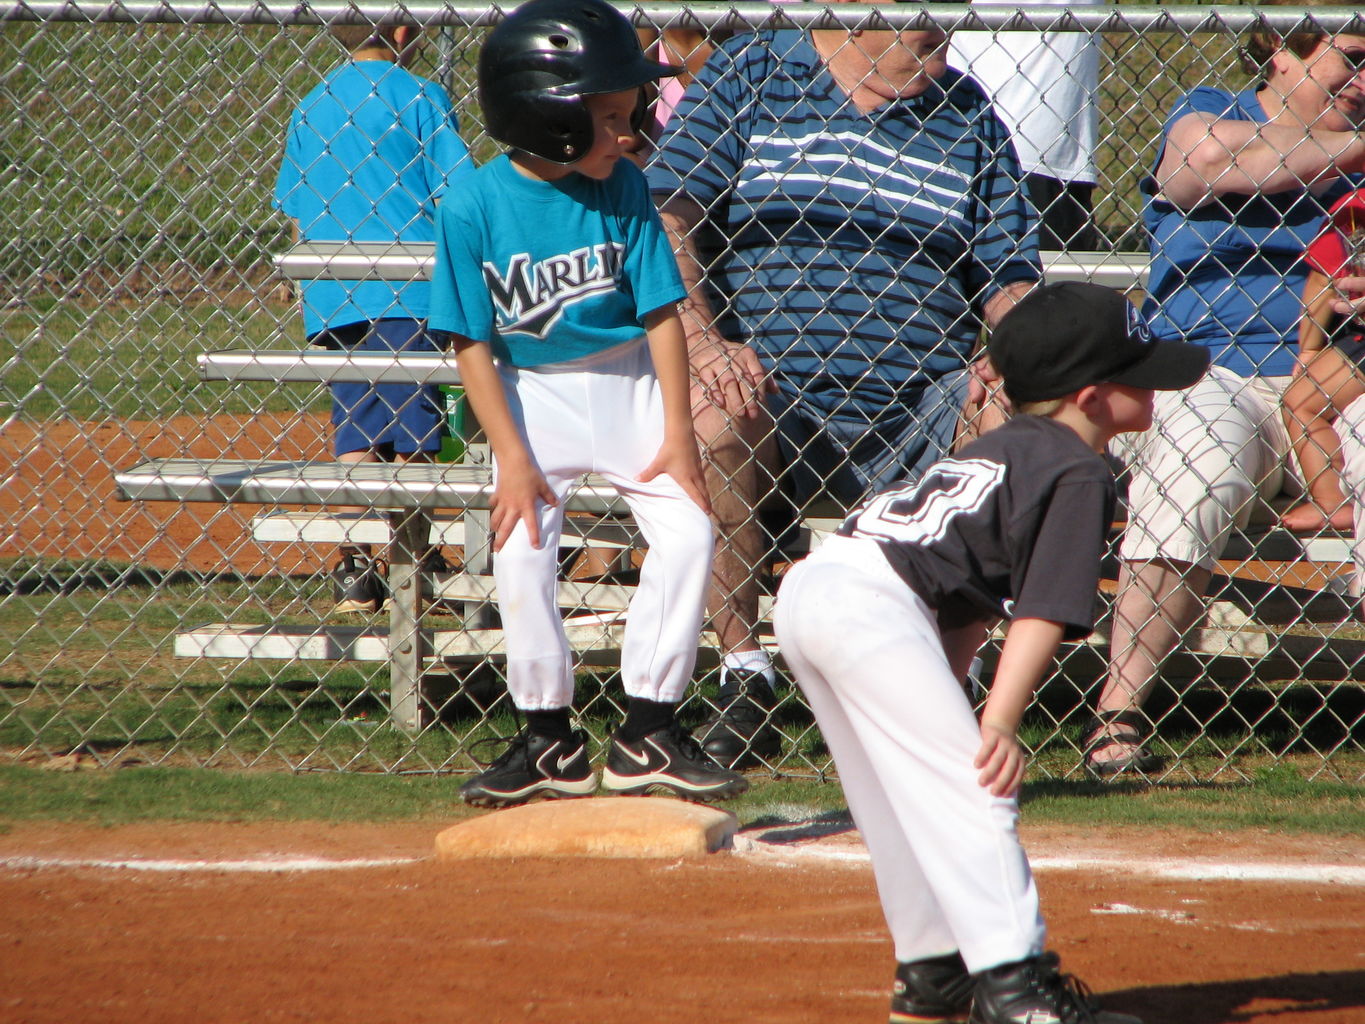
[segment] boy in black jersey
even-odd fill
[[[851,515],[835,536],[786,574],[774,618],[778,642],[834,756],[852,815],[867,844],[898,961],[890,1021],[990,1024],[1036,1020],[1133,1024],[1132,1017],[1100,1011],[1080,984],[1060,972],[1056,955],[1044,952],[1045,930],[1028,861],[1017,836],[1018,793],[1026,762],[1015,731],[1061,640],[1083,638],[1093,630],[1101,559],[1115,504],[1114,480],[1102,453],[1112,437],[1151,426],[1153,391],[1187,388],[1204,375],[1209,356],[1202,346],[1152,341],[1139,313],[1118,291],[1090,284],[1064,283],[1039,287],[1007,314],[991,336],[988,350],[1019,416],[930,468],[918,483],[885,490]],[[1011,620],[993,683],[978,722],[963,685],[969,663],[994,619]]]

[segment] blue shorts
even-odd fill
[[[335,455],[375,449],[385,456],[439,451],[441,444],[443,420],[440,392],[436,385],[384,384],[373,385],[363,382],[339,381],[331,383]],[[433,351],[437,348],[424,322],[406,318],[388,318],[370,322],[361,322],[326,329],[312,336],[309,343],[331,349],[362,352]]]
[[[778,427],[778,440],[783,469],[780,490],[800,508],[816,497],[832,497],[848,510],[893,482],[914,478],[950,451],[968,390],[969,372],[966,368],[950,372],[924,386],[912,405],[888,409],[880,416],[871,417],[851,405],[847,415],[830,416],[782,390],[770,398],[770,407]]]

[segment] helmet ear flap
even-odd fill
[[[591,146],[592,138],[591,117],[580,97],[555,95],[545,90],[485,95],[482,89],[480,96],[489,130],[493,137],[511,147],[555,163],[571,163],[583,157]]]
[[[545,152],[535,154],[556,162],[567,163],[582,159],[591,147],[593,139],[592,117],[581,97],[561,97],[553,96],[544,98],[541,105],[541,120],[539,126],[540,143]]]

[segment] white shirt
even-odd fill
[[[1097,179],[1095,156],[1098,133],[1098,41],[1084,32],[961,32],[952,34],[948,64],[973,76],[991,97],[1000,117],[1010,129],[1023,171],[1069,182],[1094,183]],[[1039,5],[1101,6],[1105,0],[1026,0]]]

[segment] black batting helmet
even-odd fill
[[[644,55],[636,31],[624,15],[603,0],[531,0],[516,9],[490,33],[479,57],[479,97],[490,136],[503,143],[560,165],[581,160],[593,143],[593,125],[582,97],[636,89],[652,81],[678,74],[683,69],[651,60]]]

